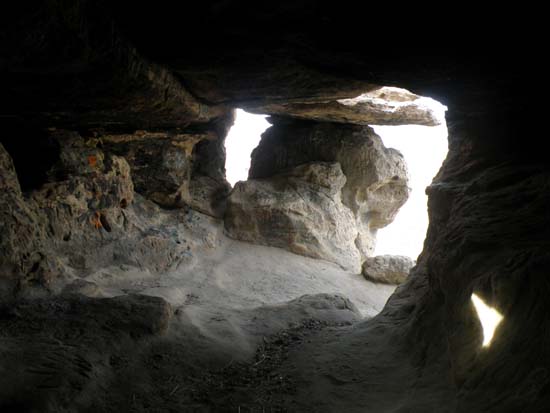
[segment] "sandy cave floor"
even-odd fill
[[[2,329],[8,339],[0,352],[0,361],[26,360],[17,365],[31,366],[13,377],[8,373],[0,382],[5,381],[6,400],[29,400],[27,390],[35,386],[36,405],[41,406],[52,401],[52,394],[70,394],[76,390],[69,377],[78,377],[77,396],[69,396],[79,411],[184,412],[193,411],[307,411],[310,398],[312,411],[334,411],[333,394],[311,398],[307,388],[329,386],[334,391],[333,373],[324,372],[316,379],[303,382],[301,370],[316,375],[333,352],[312,352],[307,346],[332,341],[343,332],[350,332],[381,311],[396,286],[373,283],[326,261],[299,256],[280,249],[236,241],[225,236],[219,223],[195,213],[199,219],[194,235],[206,234],[193,248],[188,260],[168,273],[156,274],[147,269],[126,265],[113,266],[97,269],[85,277],[86,285],[80,284],[79,292],[90,297],[115,299],[101,308],[84,297],[64,294],[52,301],[30,302],[14,309],[2,320]],[[149,331],[165,310],[155,297],[163,297],[170,305],[168,327],[162,334],[127,342],[126,330],[134,337],[133,329]],[[54,411],[75,411],[61,406],[53,405]],[[355,344],[343,350],[357,352]],[[37,327],[28,319],[41,319]],[[43,387],[45,377],[49,384]]]
[[[262,246],[233,240],[221,235],[218,246],[200,253],[194,257],[192,262],[174,271],[160,275],[134,267],[120,266],[101,269],[87,277],[87,281],[94,282],[101,290],[95,292],[94,296],[113,296],[131,293],[136,293],[162,297],[174,306],[189,306],[205,308],[210,306],[227,308],[242,309],[287,302],[306,294],[339,294],[350,299],[357,307],[361,314],[366,317],[371,317],[379,313],[390,295],[395,290],[395,286],[370,282],[361,275],[342,270],[338,265],[326,261],[300,256],[278,248]]]

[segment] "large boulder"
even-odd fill
[[[342,201],[352,212],[357,230],[355,243],[364,258],[374,253],[376,232],[393,221],[399,209],[406,201],[409,195],[407,166],[402,155],[399,151],[384,146],[381,139],[370,127],[355,125],[321,122],[299,121],[286,118],[272,118],[273,126],[264,133],[258,147],[253,151],[249,175],[251,179],[267,178],[287,169],[307,162],[338,162],[346,178],[342,191]]]
[[[410,271],[415,263],[412,259],[406,256],[394,255],[378,255],[380,256],[368,257],[363,264],[362,271],[364,277],[372,281],[390,284],[401,284],[406,280]]]
[[[225,225],[228,235],[233,238],[260,244],[283,248],[295,253],[311,257],[324,259],[338,264],[344,268],[358,272],[360,268],[360,255],[354,244],[357,233],[353,212],[341,202],[341,190],[346,180],[339,163],[316,162],[300,165],[277,174],[267,179],[253,179],[236,184],[228,199],[225,220]]]

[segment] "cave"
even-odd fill
[[[541,94],[525,83],[542,79],[531,51],[542,43],[537,24],[520,10],[483,11],[462,5],[432,20],[433,10],[361,10],[357,4],[302,1],[261,3],[241,1],[135,3],[79,0],[50,2],[23,1],[0,17],[0,120],[0,412],[8,412],[446,412],[545,412],[550,410],[550,339],[548,294],[550,290],[550,170],[532,94]],[[409,197],[406,156],[384,144],[375,128],[396,125],[436,125],[442,122],[423,102],[427,97],[445,105],[449,152],[427,189],[429,224],[422,250],[415,261],[376,253],[377,232],[389,226]],[[225,141],[239,109],[266,116],[269,123],[251,157],[248,179],[232,184],[227,181]],[[531,29],[511,30],[512,24],[529,21]]]

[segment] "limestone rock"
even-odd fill
[[[243,104],[244,108],[253,113],[290,116],[295,118],[363,125],[396,125],[415,124],[429,126],[435,126],[441,123],[443,116],[443,104],[439,111],[427,105],[424,99],[404,89],[385,87],[381,87],[361,94],[353,98],[320,100],[291,100],[286,102],[258,103]]]
[[[380,256],[367,257],[362,267],[362,272],[366,279],[376,282],[380,282],[390,284],[401,284],[406,280],[411,269],[414,265],[414,261],[410,258],[406,256],[394,255],[378,255]]]
[[[102,145],[112,152],[124,157],[130,165],[136,192],[166,208],[176,208],[186,205],[198,211],[218,218],[223,216],[224,200],[230,188],[225,179],[223,141],[215,132],[193,133],[170,133],[139,131],[133,134],[104,135],[99,139]]]
[[[51,181],[45,183],[38,189],[22,194],[10,155],[0,146],[0,181],[4,190],[0,194],[0,272],[0,296],[25,295],[42,295],[59,289],[64,279],[71,271],[71,267],[82,271],[85,267],[86,257],[98,266],[113,259],[113,243],[119,242],[123,245],[126,237],[122,236],[128,228],[127,216],[122,212],[131,205],[134,198],[134,191],[128,164],[123,158],[106,153],[96,147],[87,145],[77,133],[58,131],[55,137],[60,144],[59,160],[49,173]]]
[[[225,211],[226,198],[230,191],[231,187],[225,180],[221,181],[208,176],[194,175],[189,184],[188,194],[188,198],[184,198],[184,202],[193,209],[216,218],[222,218]]]
[[[5,192],[9,191],[17,195],[21,195],[21,189],[18,181],[16,172],[11,158],[0,142],[0,191]]]
[[[192,166],[192,153],[194,145],[202,139],[209,138],[205,135],[195,134],[187,134],[169,135],[165,133],[157,133],[144,132],[131,135],[110,135],[100,138],[110,151],[124,157],[128,162],[132,171],[132,176],[136,191],[160,205],[167,207],[177,206],[182,197],[187,195]]]
[[[225,137],[229,129],[220,132],[218,139],[202,140],[196,145],[193,152],[193,169],[191,179],[189,183],[188,197],[183,200],[187,205],[196,210],[205,214],[218,218],[222,218],[225,210],[225,200],[231,188],[225,177]],[[233,123],[233,118],[229,121]]]
[[[334,262],[347,269],[358,271],[360,256],[354,244],[356,236],[355,220],[351,211],[341,201],[341,190],[346,180],[338,163],[317,162],[300,165],[266,179],[253,179],[236,184],[228,199],[225,220],[225,226],[229,236],[236,239],[283,248],[295,253]]]
[[[355,224],[357,228],[356,244],[363,256],[370,256],[374,250],[376,231],[392,222],[400,207],[406,202],[409,192],[407,167],[404,159],[399,151],[384,146],[379,136],[369,127],[354,125],[289,120],[282,118],[276,118],[271,121],[275,124],[265,132],[258,147],[253,151],[249,177],[254,179],[269,177],[283,170],[307,162],[339,162],[347,181],[342,189],[342,201],[353,212]]]

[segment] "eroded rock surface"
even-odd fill
[[[284,248],[301,255],[325,259],[336,263],[350,270],[357,271],[360,265],[360,256],[355,246],[356,231],[353,213],[341,202],[341,190],[345,183],[346,179],[338,163],[323,163],[319,162],[300,165],[266,179],[252,179],[236,184],[228,199],[225,226],[229,236],[241,240]]]
[[[335,122],[348,124],[369,125],[396,125],[415,124],[429,126],[435,126],[441,123],[443,111],[438,111],[428,105],[418,96],[403,89],[381,87],[361,94],[355,97],[344,99],[301,101],[297,99],[284,103],[275,102],[262,104],[246,103],[242,105],[246,110],[254,113],[289,116],[294,118],[328,122]]]
[[[370,256],[374,250],[376,231],[392,222],[399,209],[408,198],[408,175],[405,161],[399,151],[384,146],[379,136],[375,134],[371,128],[363,126],[297,121],[278,118],[273,120],[274,125],[265,132],[258,147],[253,151],[249,177],[253,179],[270,177],[282,170],[308,162],[338,162],[346,178],[346,182],[342,189],[342,202],[353,212],[357,234],[355,243],[362,256]]]
[[[225,198],[229,191],[229,186],[225,179],[223,164],[225,157],[224,152],[218,153],[218,148],[223,146],[223,140],[214,130],[201,133],[171,133],[138,131],[133,134],[108,134],[90,141],[99,143],[109,151],[124,157],[131,167],[135,190],[147,198],[166,208],[180,208],[186,206],[215,217],[223,216]]]
[[[59,131],[56,138],[60,144],[59,162],[50,170],[51,180],[37,189],[24,194],[21,190],[10,156],[0,147],[1,165],[0,180],[3,190],[0,197],[1,230],[2,228],[0,264],[2,270],[0,294],[4,297],[34,294],[42,295],[59,292],[69,285],[74,284],[72,288],[93,290],[93,286],[81,279],[103,268],[111,266],[134,266],[159,273],[163,273],[191,260],[195,246],[216,244],[207,237],[203,241],[197,233],[192,237],[195,215],[187,209],[164,211],[135,193],[129,166],[125,158],[106,152],[72,132]]]
[[[380,256],[368,257],[366,258],[362,266],[362,274],[368,279],[377,282],[392,284],[402,284],[407,278],[410,271],[414,265],[414,261],[410,257],[395,255],[378,255]]]

